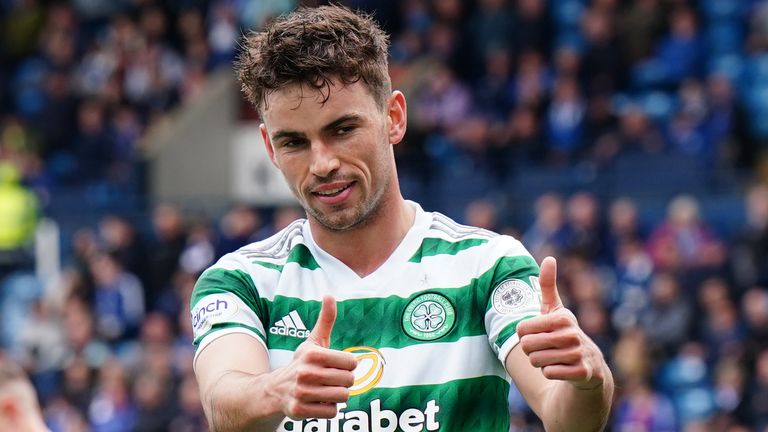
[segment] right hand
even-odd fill
[[[354,383],[354,370],[357,365],[356,357],[350,353],[329,349],[331,334],[337,313],[336,300],[330,296],[324,296],[318,320],[307,339],[295,351],[292,362],[282,370],[281,396],[285,415],[293,419],[320,418],[333,418],[338,414],[337,403],[346,402],[349,397],[349,389]]]

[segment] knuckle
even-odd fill
[[[286,410],[285,414],[289,417],[295,419],[300,417],[300,405],[297,401],[293,400],[290,400],[286,406]]]
[[[557,315],[553,317],[553,322],[556,326],[561,327],[566,327],[572,325],[572,322],[570,318],[567,314],[557,314]]]
[[[540,355],[537,355],[539,354],[535,352],[529,355],[529,360],[532,365],[533,366],[538,368],[543,366],[542,359]]]
[[[309,367],[306,365],[299,365],[296,370],[296,378],[299,383],[307,382],[312,380],[316,377],[316,373],[313,368]]]
[[[563,342],[565,346],[578,347],[581,345],[581,341],[578,334],[575,332],[568,332],[563,335]]]
[[[298,386],[294,391],[294,396],[296,400],[301,401],[307,400],[311,395],[311,393],[307,388],[300,386]]]
[[[322,361],[324,356],[324,354],[321,350],[317,348],[313,348],[306,351],[306,353],[304,357],[307,362],[314,363],[318,363]]]

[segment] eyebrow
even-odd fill
[[[354,114],[348,114],[340,117],[323,126],[321,130],[324,132],[329,132],[347,122],[361,121],[361,116]],[[271,137],[272,141],[276,141],[285,138],[306,138],[306,134],[298,131],[284,130],[279,130]]]

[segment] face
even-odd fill
[[[401,92],[394,92],[388,99],[385,107],[380,107],[361,82],[349,85],[330,85],[330,98],[323,104],[323,95],[317,90],[298,85],[293,85],[274,92],[267,96],[261,128],[262,135],[272,162],[283,174],[289,186],[311,219],[329,230],[344,231],[361,227],[372,220],[386,203],[398,191],[392,146],[401,141],[405,131],[405,101]]]

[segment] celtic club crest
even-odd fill
[[[451,302],[444,296],[436,293],[426,293],[418,296],[409,302],[404,311],[402,317],[402,322],[403,330],[411,337],[418,340],[435,340],[445,335],[452,329],[456,319],[455,309]]]

